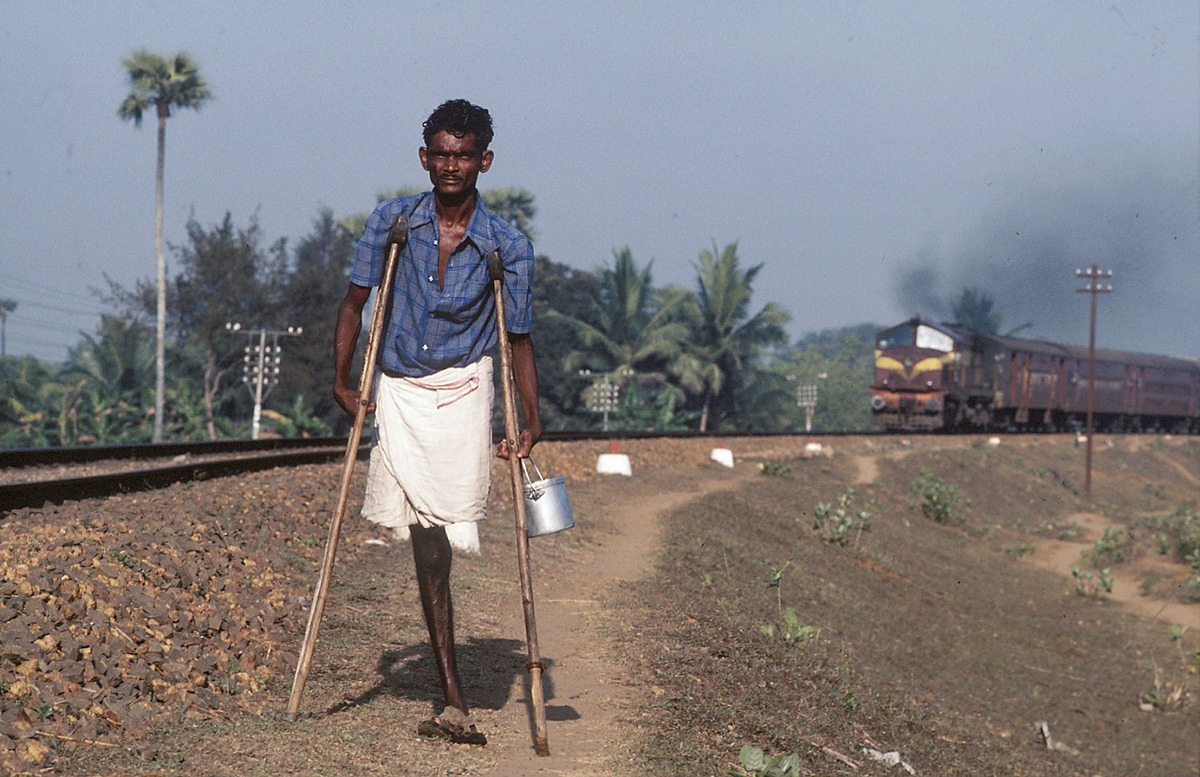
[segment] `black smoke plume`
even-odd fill
[[[900,272],[896,284],[899,305],[930,320],[948,321],[964,287],[977,289],[991,298],[1002,317],[1001,333],[1028,323],[1018,336],[1079,344],[1087,343],[1089,295],[1075,291],[1085,285],[1074,273],[1093,265],[1112,272],[1113,293],[1098,297],[1097,346],[1116,349],[1200,358],[1200,181],[1194,168],[1182,174],[1147,169],[1086,184],[1022,193],[988,216],[966,234],[949,255],[932,248],[919,249]]]

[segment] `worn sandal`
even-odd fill
[[[419,735],[430,738],[443,739],[455,744],[477,745],[482,746],[487,744],[486,736],[481,732],[477,731],[473,719],[454,708],[448,708],[439,715],[421,722],[417,729]]]

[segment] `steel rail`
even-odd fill
[[[327,437],[323,438],[288,438],[256,441],[228,440],[206,442],[12,449],[0,451],[0,467],[13,468],[128,460],[132,462],[186,456],[230,454],[229,458],[213,458],[97,474],[33,480],[0,484],[0,513],[63,502],[166,487],[174,483],[239,474],[277,467],[329,462],[345,456],[346,438]],[[790,437],[830,437],[869,434],[877,432],[827,433],[768,432],[624,431],[588,431],[546,432],[542,440],[565,442],[594,440],[689,439],[715,439]],[[358,458],[363,459],[369,451],[369,442],[359,446]]]
[[[63,502],[166,487],[175,483],[240,474],[279,467],[328,462],[344,458],[346,452],[344,441],[341,447],[326,446],[296,451],[269,451],[258,455],[196,461],[172,465],[137,469],[101,474],[0,484],[0,513],[19,509]],[[360,446],[358,455],[361,459],[369,450],[369,446]]]
[[[106,460],[168,458],[183,455],[200,455],[340,446],[345,449],[346,437],[321,437],[317,438],[286,438],[254,440],[239,439],[193,442],[149,443],[112,445],[0,449],[0,468],[83,463]]]

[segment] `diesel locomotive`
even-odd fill
[[[880,429],[911,431],[953,430],[1064,431],[1081,428],[1087,413],[1089,361],[1088,347],[975,332],[957,325],[934,324],[917,317],[877,333],[874,381],[870,388],[874,425]],[[1093,428],[1098,431],[1147,431],[1200,433],[1200,361],[1096,348],[1095,353],[1093,400]]]

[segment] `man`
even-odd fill
[[[445,710],[417,726],[420,734],[466,744],[487,744],[470,715],[457,670],[450,579],[452,547],[478,551],[477,521],[484,518],[490,479],[493,389],[491,356],[500,335],[511,342],[513,371],[525,422],[515,453],[524,458],[541,436],[534,351],[530,337],[533,252],[529,239],[485,208],[475,186],[493,162],[491,117],[487,110],[460,99],[439,105],[425,123],[419,158],[432,183],[432,192],[382,202],[368,219],[356,251],[349,289],[339,306],[335,338],[335,399],[352,416],[361,398],[350,384],[351,362],[361,327],[361,314],[373,287],[381,284],[389,230],[400,213],[409,221],[409,241],[399,256],[389,318],[380,349],[381,370],[375,402],[367,408],[376,412],[376,444],[372,452],[363,515],[411,540],[421,602],[443,690]],[[498,249],[503,263],[507,333],[499,333],[485,256]],[[506,458],[513,452],[502,441],[495,455]]]

